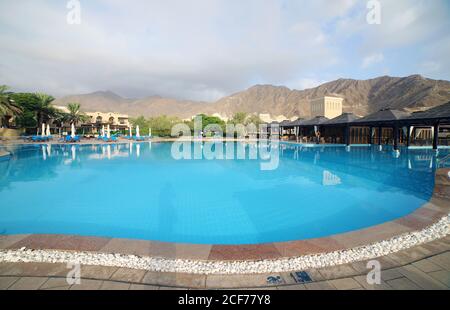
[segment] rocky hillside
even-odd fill
[[[230,116],[237,112],[260,113],[266,113],[274,116],[283,115],[287,117],[293,117],[297,116],[308,117],[310,113],[309,108],[309,100],[329,94],[338,94],[344,98],[344,110],[361,115],[365,115],[385,107],[415,111],[442,104],[450,101],[450,81],[428,79],[418,75],[401,78],[385,76],[367,80],[341,79],[323,84],[317,87],[300,91],[281,86],[263,85],[258,85],[211,103],[170,99],[156,96],[140,99],[125,99],[111,92],[100,92],[84,95],[69,96],[56,100],[55,104],[64,105],[70,102],[79,102],[85,111],[115,111],[135,116],[139,115],[152,116],[164,114],[188,118],[199,113],[217,113],[225,117]]]

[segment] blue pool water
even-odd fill
[[[172,143],[145,143],[131,145],[62,145],[58,146],[36,145],[21,146],[8,149],[13,153],[10,158],[0,159],[0,234],[40,233],[45,234],[68,234],[142,239],[185,243],[246,244],[307,239],[351,231],[378,224],[407,215],[429,200],[433,191],[437,159],[449,152],[443,149],[437,156],[431,149],[403,150],[397,159],[387,146],[381,151],[376,147],[352,147],[348,150],[342,146],[311,147],[280,144],[278,169],[261,171],[261,160],[239,159],[231,160],[175,160],[171,155]],[[238,149],[258,149],[252,144],[232,144]]]

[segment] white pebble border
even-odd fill
[[[82,265],[107,266],[127,268],[159,272],[170,272],[200,274],[258,274],[280,272],[289,272],[295,270],[303,270],[338,265],[380,257],[403,250],[444,237],[450,234],[450,213],[436,223],[422,230],[397,236],[390,239],[359,247],[327,253],[272,260],[246,261],[209,261],[159,258],[130,255],[83,252],[76,252],[53,250],[35,250],[23,248],[18,250],[0,250],[0,262],[51,263],[78,263]]]

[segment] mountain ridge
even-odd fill
[[[343,78],[328,82],[315,87],[302,90],[291,89],[287,87],[268,84],[258,84],[220,99],[214,102],[207,102],[166,98],[156,95],[138,99],[128,99],[120,96],[111,91],[97,91],[89,94],[65,96],[56,100],[55,105],[64,105],[70,102],[79,102],[84,111],[115,112],[126,113],[132,116],[142,115],[149,117],[163,114],[187,118],[200,113],[217,114],[224,118],[230,117],[237,112],[264,114],[269,114],[273,117],[282,115],[287,118],[304,117],[310,117],[309,100],[326,95],[337,94],[344,98],[343,107],[345,112],[351,112],[363,116],[383,108],[391,108],[409,111],[417,111],[436,106],[450,101],[450,82],[445,80],[433,80],[416,74],[405,77],[398,77],[382,76],[365,80]]]

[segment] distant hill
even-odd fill
[[[418,74],[406,77],[394,77],[384,76],[367,80],[341,79],[326,83],[314,88],[303,90],[292,90],[284,86],[262,85],[257,85],[245,90],[223,98],[213,103],[179,100],[154,96],[141,99],[125,99],[109,91],[63,97],[56,100],[55,104],[64,105],[70,102],[79,102],[85,111],[113,111],[128,114],[132,116],[142,115],[153,116],[164,114],[188,118],[198,113],[219,114],[225,117],[231,117],[235,112],[260,113],[269,114],[274,117],[280,115],[291,117],[299,116],[306,117],[310,116],[309,100],[329,94],[338,94],[344,98],[344,111],[361,115],[365,115],[383,108],[394,108],[415,111],[439,105],[450,101],[450,81],[426,79]]]

